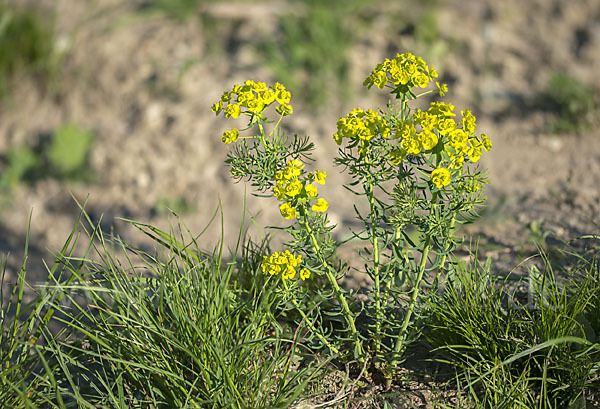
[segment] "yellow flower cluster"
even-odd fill
[[[222,141],[227,144],[231,143],[236,142],[239,136],[239,131],[235,128],[232,129],[224,132],[222,137]]]
[[[406,120],[398,126],[393,138],[400,140],[400,148],[392,149],[390,156],[390,161],[397,165],[403,160],[407,154],[414,156],[433,149],[441,142],[449,160],[448,167],[452,169],[461,169],[466,159],[473,163],[478,162],[483,150],[489,151],[493,145],[486,134],[475,135],[476,123],[476,117],[468,110],[461,111],[462,118],[460,122],[455,121],[455,108],[452,104],[441,102],[433,102],[427,111],[416,110],[410,119]],[[448,185],[450,181],[450,171],[446,168],[440,168],[431,173],[431,181],[439,188]]]
[[[288,250],[281,252],[274,252],[270,257],[264,256],[261,266],[263,273],[268,273],[271,275],[277,275],[281,272],[283,280],[293,279],[296,274],[296,269],[302,260],[301,255],[294,255]],[[310,271],[306,268],[302,268],[299,273],[301,279],[306,281],[310,276]]]
[[[276,184],[273,189],[274,196],[280,201],[285,201],[280,206],[280,211],[283,217],[287,219],[291,219],[296,218],[296,209],[295,205],[299,199],[310,200],[316,199],[316,203],[312,206],[312,210],[316,212],[324,212],[328,209],[328,204],[326,200],[322,198],[317,199],[318,195],[317,187],[311,183],[316,182],[323,185],[327,176],[326,172],[318,170],[312,173],[307,174],[304,178],[300,178],[303,174],[304,164],[298,160],[289,160],[285,168],[276,172],[275,179]]]
[[[369,76],[365,80],[363,85],[368,87],[369,89],[374,85],[381,89],[389,82],[396,88],[401,86],[425,88],[429,85],[430,81],[434,81],[438,76],[434,67],[429,67],[423,59],[410,53],[398,54],[392,59],[387,59],[383,62],[378,64]],[[437,83],[439,92],[447,91],[447,86]]]
[[[441,167],[443,168],[438,168],[432,171],[431,176],[431,180],[438,188],[442,188],[450,184],[451,180],[451,174],[448,169]]]
[[[337,145],[341,145],[343,138],[357,138],[364,141],[369,141],[378,134],[387,139],[390,135],[390,129],[387,124],[386,120],[377,113],[370,109],[365,111],[360,108],[356,108],[349,113],[346,118],[340,118],[337,122],[337,132],[333,135]]]
[[[251,116],[260,114],[269,106],[276,101],[279,105],[275,109],[282,116],[287,116],[293,114],[293,108],[289,103],[291,99],[291,93],[284,88],[286,87],[279,83],[268,87],[264,82],[255,82],[251,80],[247,80],[243,85],[235,84],[231,90],[223,93],[219,101],[215,102],[212,106],[212,111],[217,115],[224,111],[226,118],[231,118],[236,119],[242,114]],[[234,128],[225,132],[222,139],[224,143],[231,143],[236,141],[240,131]],[[238,134],[234,137],[229,133],[234,132]]]
[[[249,113],[260,113],[271,104],[276,101],[286,108],[281,108],[287,115],[291,114],[292,108],[288,105],[291,98],[291,93],[281,84],[277,83],[271,86],[267,86],[264,82],[255,82],[251,80],[247,80],[243,85],[235,84],[231,90],[223,93],[220,100],[213,104],[212,109],[217,115],[223,110],[227,118],[238,118],[242,112],[241,108],[245,108]]]

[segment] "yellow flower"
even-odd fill
[[[401,137],[403,139],[407,139],[413,136],[416,132],[416,130],[414,124],[405,122],[399,127],[397,132],[396,137],[397,138]]]
[[[317,197],[318,193],[317,189],[314,185],[308,184],[310,185],[306,185],[305,188],[306,193],[309,198],[313,198]]]
[[[471,147],[468,152],[469,157],[470,159],[473,163],[477,162],[480,158],[482,154],[482,143],[476,138],[470,138],[469,141]]]
[[[373,74],[375,74],[374,79],[374,83],[378,88],[382,89],[385,85],[387,81],[387,76],[385,72],[386,71],[378,71]]]
[[[299,160],[293,159],[295,160],[289,160],[285,170],[284,175],[286,179],[290,179],[298,176],[301,174],[301,170],[304,168],[304,164]]]
[[[301,255],[294,256],[289,250],[286,250],[286,254],[288,255],[288,264],[292,266],[292,267],[296,267],[301,263],[302,259]]]
[[[266,267],[266,272],[267,272],[271,275],[276,275],[281,271],[281,267],[279,265],[275,264],[267,264]]]
[[[290,92],[285,90],[286,89],[277,89],[275,93],[275,98],[279,104],[283,105],[289,103],[291,98],[291,94]]]
[[[312,210],[316,212],[325,212],[328,208],[329,204],[328,203],[325,199],[321,198],[319,198],[316,203],[312,206]]]
[[[293,109],[291,105],[285,104],[281,104],[283,105],[279,105],[276,109],[276,112],[283,116],[288,116],[293,114]]]
[[[463,128],[467,133],[471,134],[475,131],[476,125],[476,119],[468,109],[463,110],[465,111],[461,111],[461,113],[463,117],[462,124],[463,122]]]
[[[411,137],[413,138],[404,139],[402,142],[402,146],[407,153],[411,155],[418,155],[421,151],[422,147],[421,142],[415,137]]]
[[[240,106],[236,104],[229,104],[225,110],[225,114],[226,118],[231,118],[235,119],[239,117],[241,112]]]
[[[342,135],[340,132],[336,132],[333,136],[335,141],[338,145],[341,145],[343,136]]]
[[[275,94],[272,90],[268,89],[265,90],[260,92],[260,97],[266,105],[268,105],[272,103],[275,99]]]
[[[229,144],[233,142],[236,142],[239,136],[239,131],[235,128],[234,128],[229,131],[226,131],[223,133],[222,140],[224,143]]]
[[[433,132],[429,131],[424,131],[419,134],[419,140],[421,143],[424,150],[428,150],[432,149],[437,145],[438,141],[438,137]]]
[[[325,184],[325,180],[327,176],[326,172],[324,171],[316,170],[314,173],[314,177],[316,182],[320,184]]]
[[[300,272],[300,278],[303,280],[305,280],[309,278],[311,274],[309,270],[307,268],[303,268]]]
[[[468,135],[461,129],[454,129],[456,130],[450,132],[449,135],[449,139],[451,147],[452,146],[456,149],[466,146],[467,141],[468,139]]]
[[[474,147],[469,150],[469,157],[472,163],[473,162],[474,163],[478,161],[480,158],[482,154],[482,152],[481,148],[477,147],[478,148]]]
[[[453,169],[459,169],[463,167],[464,163],[464,156],[462,152],[460,153],[454,154],[450,154],[450,159],[452,163],[450,167]]]
[[[257,98],[249,100],[245,103],[249,111],[256,113],[260,113],[264,109],[265,105],[262,99],[255,99]]]
[[[437,117],[426,112],[425,111],[420,119],[419,123],[424,131],[429,131],[433,130],[436,126],[438,121],[437,122]]]
[[[431,180],[437,188],[442,188],[450,184],[451,180],[451,175],[449,170],[445,168],[438,168],[431,172]]]
[[[455,106],[449,103],[441,102],[432,102],[428,111],[430,113],[437,116],[446,117],[452,117],[457,115],[454,112]]]
[[[447,119],[439,120],[437,126],[440,135],[446,135],[450,132],[455,130],[456,128],[456,122],[451,118],[445,118]]]
[[[291,219],[296,218],[296,208],[291,206],[290,205],[289,203],[285,203],[280,206],[280,212],[282,216],[286,219]]]
[[[285,192],[281,186],[278,185],[273,188],[273,190],[274,196],[279,200],[285,199],[284,198]]]
[[[294,179],[287,182],[284,187],[285,192],[287,196],[292,197],[297,196],[301,191],[303,186],[301,182],[300,182],[296,179]]]
[[[429,83],[429,77],[425,74],[420,72],[413,76],[412,77],[412,81],[414,85],[421,88],[426,88]]]
[[[442,97],[448,92],[448,88],[446,84],[441,84],[438,82],[436,82],[436,86],[440,97]]]
[[[231,92],[227,92],[227,91],[223,93],[220,100],[221,100],[222,103],[229,102],[231,99]]]
[[[295,268],[288,264],[282,274],[282,278],[285,280],[289,279],[293,279],[296,273],[296,272]]]

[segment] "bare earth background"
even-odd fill
[[[192,232],[200,232],[221,201],[223,207],[225,242],[233,244],[243,216],[244,185],[233,183],[223,162],[229,147],[221,143],[220,134],[234,124],[210,112],[210,105],[234,83],[250,79],[272,83],[279,80],[254,47],[259,39],[280,35],[279,18],[287,13],[302,13],[302,2],[207,2],[198,12],[210,17],[214,25],[208,30],[201,19],[176,20],[159,13],[140,13],[143,1],[94,0],[38,0],[29,2],[55,21],[58,45],[66,51],[56,90],[48,90],[27,77],[14,84],[10,97],[0,104],[0,155],[13,145],[38,146],[43,138],[65,122],[73,122],[95,133],[89,162],[97,181],[87,184],[43,179],[32,185],[22,184],[12,192],[12,205],[1,210],[0,251],[10,252],[9,273],[20,265],[29,216],[32,211],[29,268],[30,281],[46,279],[42,259],[60,248],[74,225],[78,210],[71,195],[81,202],[88,198],[87,210],[95,221],[103,215],[103,227],[135,243],[144,243],[144,237],[116,217],[130,218],[166,229],[175,220],[159,209],[157,203],[166,198],[185,200],[190,210],[180,215]],[[337,119],[355,107],[384,107],[388,97],[383,91],[362,89],[361,83],[377,63],[400,52],[414,52],[435,66],[451,89],[445,98],[459,109],[470,108],[478,118],[478,128],[492,138],[494,149],[482,158],[482,165],[489,168],[488,209],[481,220],[464,231],[481,243],[482,252],[494,258],[497,271],[509,271],[521,258],[535,252],[528,240],[537,225],[563,239],[600,232],[600,134],[597,129],[568,134],[550,134],[548,126],[552,113],[542,111],[534,102],[554,72],[562,72],[590,84],[596,84],[600,67],[600,2],[596,0],[454,0],[435,4],[439,33],[435,42],[426,46],[415,41],[413,32],[395,20],[416,14],[416,1],[374,1],[369,9],[370,23],[347,53],[349,98],[341,101],[333,90],[327,103],[317,110],[293,97],[294,115],[285,121],[288,132],[310,135],[316,145],[315,162],[331,176],[320,192],[329,200],[331,218],[340,224],[335,233],[344,238],[346,227],[353,223],[352,199],[340,186],[344,180],[332,163],[337,147],[332,138]],[[259,226],[284,224],[274,200],[248,196],[247,211],[256,217]],[[205,247],[209,249],[216,243],[220,228],[217,223],[206,235]]]

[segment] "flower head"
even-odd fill
[[[280,207],[280,212],[282,216],[286,219],[292,219],[296,218],[296,208],[291,206],[289,203],[283,203]]]
[[[449,185],[451,181],[451,175],[449,170],[445,168],[438,168],[433,170],[431,174],[431,180],[435,186],[441,189],[445,186]]]
[[[294,255],[288,250],[281,252],[274,252],[270,257],[264,256],[261,265],[262,272],[272,275],[277,275],[281,272],[282,280],[288,280],[293,279],[296,275],[296,269],[302,261],[301,255]],[[303,281],[310,276],[310,271],[304,267],[300,272],[300,276]]]
[[[236,142],[239,136],[239,131],[235,128],[232,129],[224,132],[222,137],[222,141],[227,144],[231,143]]]
[[[324,184],[326,179],[327,175],[325,171],[316,170],[314,173],[314,178],[316,182],[320,184]]]
[[[316,212],[325,212],[328,208],[329,204],[328,203],[325,199],[321,198],[320,197],[312,207],[312,210]]]

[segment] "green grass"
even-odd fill
[[[533,267],[530,271],[528,300],[524,300],[508,286],[509,281],[496,279],[490,270],[490,263],[482,265],[474,260],[469,264],[457,263],[443,294],[430,297],[428,307],[428,329],[425,336],[441,355],[440,361],[448,364],[457,371],[455,387],[462,391],[463,407],[488,408],[567,408],[578,407],[584,399],[585,390],[598,368],[600,357],[600,347],[594,334],[597,329],[598,299],[600,292],[597,258],[588,259],[579,257],[568,273],[575,276],[566,286],[548,260],[544,258],[546,269],[542,272]]]
[[[551,121],[549,125],[551,131],[556,133],[571,132],[576,132],[590,128],[596,123],[596,119],[600,105],[600,93],[597,87],[583,82],[573,77],[563,73],[555,73],[549,80],[547,86],[538,97],[538,105],[544,109],[554,113],[554,117]]]
[[[348,96],[348,86],[347,82],[349,54],[349,46],[358,38],[358,32],[367,22],[360,13],[370,6],[374,1],[346,0],[335,0],[324,2],[317,0],[311,0],[306,2],[296,1],[291,4],[302,6],[302,13],[281,16],[279,23],[279,29],[276,37],[263,39],[260,43],[259,50],[273,70],[275,76],[291,90],[293,94],[308,102],[314,107],[318,108],[329,101],[334,92],[343,98]]]
[[[0,4],[0,98],[9,95],[12,81],[23,77],[32,75],[41,80],[44,84],[56,74],[60,59],[54,49],[54,35],[53,28],[48,22],[46,18],[34,10]]]
[[[3,343],[17,351],[29,349],[17,355],[24,358],[23,363],[3,354],[2,364],[10,369],[1,390],[12,400],[0,399],[0,403],[10,402],[10,407],[62,407],[267,408],[287,408],[297,399],[320,372],[325,362],[298,367],[303,348],[297,334],[288,335],[277,321],[278,299],[265,281],[259,266],[267,247],[240,240],[228,259],[221,242],[213,251],[206,252],[199,247],[197,239],[183,229],[166,233],[147,225],[130,222],[155,240],[158,246],[156,254],[146,253],[116,238],[106,239],[98,227],[87,223],[80,223],[75,231],[86,231],[85,238],[89,243],[88,251],[76,257],[66,247],[56,256],[60,272],[42,292],[31,319],[42,324],[39,342],[30,343],[28,333],[15,339],[13,327],[26,328],[16,320],[3,322]],[[54,324],[59,323],[64,328],[53,336],[44,325],[39,310],[45,310]],[[24,287],[24,269],[17,293],[20,300]]]
[[[40,180],[51,177],[62,180],[75,181],[84,181],[89,182],[93,181],[93,173],[89,165],[89,156],[93,146],[94,136],[92,132],[72,123],[66,123],[56,129],[51,135],[47,144],[42,144],[35,148],[24,145],[11,146],[3,156],[4,168],[0,176],[0,191],[3,197],[2,205],[10,205],[10,192],[20,184],[26,183],[33,184]]]
[[[244,239],[242,226],[236,246],[226,251],[222,242],[207,250],[201,235],[194,235],[180,223],[167,232],[146,224],[126,220],[155,242],[153,251],[142,250],[115,237],[108,237],[82,213],[73,231],[49,268],[49,278],[45,285],[34,287],[36,296],[30,304],[24,303],[27,264],[21,269],[10,292],[1,294],[0,327],[0,406],[15,408],[173,408],[289,408],[319,392],[331,397],[335,390],[321,390],[323,378],[333,369],[339,370],[344,362],[312,347],[306,324],[289,315],[290,308],[260,268],[263,255],[271,253],[267,241],[257,244]],[[423,316],[427,340],[437,349],[438,358],[455,374],[450,384],[457,394],[458,404],[436,403],[438,408],[578,408],[585,394],[597,393],[600,356],[600,275],[595,238],[587,238],[592,245],[585,250],[566,249],[562,261],[546,262],[545,274],[532,268],[529,280],[530,298],[515,297],[505,281],[497,281],[488,264],[455,262],[442,292],[429,294]],[[359,385],[373,383],[368,374]],[[341,399],[341,404],[361,401]]]

